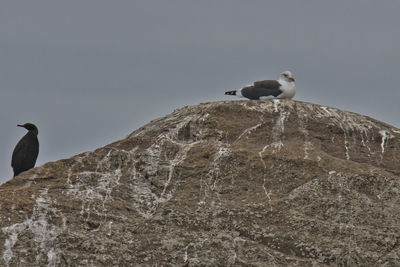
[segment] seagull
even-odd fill
[[[34,167],[36,162],[37,157],[39,152],[39,144],[37,136],[38,134],[38,128],[34,124],[30,123],[26,123],[22,125],[16,125],[22,127],[28,130],[25,136],[22,137],[17,144],[14,149],[12,156],[11,166],[12,166],[14,173],[14,177],[20,173],[28,170]]]
[[[229,91],[225,92],[225,95],[235,95],[239,97],[243,97],[247,98],[251,100],[258,100],[262,97],[273,97],[282,99],[285,98],[290,99],[294,97],[296,89],[294,83],[295,79],[290,71],[285,71],[280,74],[279,80],[269,80],[255,81],[252,85],[248,85],[238,90]]]

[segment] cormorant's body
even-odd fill
[[[39,144],[37,136],[38,134],[38,129],[33,123],[27,123],[23,125],[17,125],[27,129],[28,133],[22,137],[15,147],[12,156],[11,166],[12,166],[14,172],[14,176],[16,176],[22,172],[26,171],[34,167],[36,162],[37,157],[39,152]]]

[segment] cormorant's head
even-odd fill
[[[295,80],[295,79],[292,75],[290,71],[285,71],[281,73],[280,76],[281,79],[289,82],[294,82]]]
[[[38,134],[38,128],[32,123],[26,123],[22,125],[18,124],[17,126],[22,127],[28,130],[28,131],[32,131],[37,134],[36,135]]]

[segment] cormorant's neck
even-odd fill
[[[29,130],[29,133],[31,133],[35,135],[36,137],[38,134],[38,129],[32,129],[34,130]]]

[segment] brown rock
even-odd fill
[[[171,114],[153,121],[121,140],[94,151],[81,154],[68,159],[48,163],[17,176],[0,187],[0,265],[9,266],[297,266],[396,266],[400,261],[400,131],[394,127],[364,116],[328,107],[288,100],[268,100],[264,101],[233,101],[206,103],[177,110]]]

